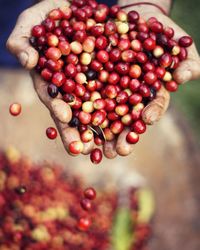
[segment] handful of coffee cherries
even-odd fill
[[[178,67],[180,62],[187,58],[187,47],[191,46],[193,42],[192,38],[188,36],[181,37],[178,41],[174,39],[174,29],[165,26],[154,17],[144,21],[136,11],[131,11],[127,13],[117,5],[110,7],[104,4],[99,4],[94,0],[73,0],[70,6],[63,9],[55,9],[51,11],[43,22],[33,27],[30,42],[39,53],[40,57],[36,69],[44,80],[49,83],[47,89],[49,96],[55,99],[60,92],[64,101],[70,105],[73,115],[69,125],[78,129],[80,133],[81,141],[73,141],[67,150],[73,155],[79,155],[83,150],[83,144],[93,140],[97,146],[90,154],[91,161],[96,164],[100,163],[102,159],[102,150],[98,147],[103,145],[105,141],[113,141],[128,126],[131,130],[126,137],[127,143],[136,144],[139,140],[139,135],[146,131],[146,125],[142,119],[142,112],[146,105],[155,98],[157,93],[163,85],[168,91],[173,92],[178,89],[178,84],[173,79],[173,71]],[[48,136],[53,139],[49,130]],[[58,134],[52,130],[55,136]]]

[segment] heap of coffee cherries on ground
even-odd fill
[[[84,183],[81,179],[67,174],[62,167],[55,165],[51,166],[50,164],[34,165],[25,157],[21,157],[15,149],[9,149],[6,154],[0,152],[0,248],[4,250],[18,250],[22,249],[33,250],[59,249],[60,250],[92,250],[96,249],[101,250],[106,250],[111,249],[112,244],[111,233],[115,216],[117,210],[118,196],[116,190],[100,192],[97,197],[94,189],[90,187],[83,192]],[[130,190],[130,213],[133,218],[131,232],[134,238],[133,246],[138,250],[142,250],[148,239],[151,231],[149,223],[139,223],[137,219],[140,209],[138,199],[137,190]],[[96,196],[95,202],[89,206],[88,200],[93,200]],[[80,205],[80,197],[84,197]]]
[[[69,126],[76,127],[80,132],[81,141],[75,141],[70,144],[68,149],[71,154],[76,155],[82,152],[84,143],[94,139],[96,145],[101,146],[106,141],[113,141],[127,126],[131,129],[126,138],[128,143],[134,144],[138,142],[140,134],[145,132],[146,126],[141,117],[142,111],[147,104],[156,97],[157,92],[163,84],[167,90],[172,92],[177,90],[178,85],[172,78],[173,71],[178,67],[180,62],[187,58],[187,49],[193,42],[191,37],[187,36],[182,37],[177,41],[173,39],[174,35],[174,28],[166,27],[154,17],[146,21],[135,11],[131,11],[127,14],[123,9],[116,5],[110,8],[103,4],[99,4],[94,0],[72,0],[70,7],[63,9],[53,9],[42,23],[33,27],[30,42],[39,52],[40,56],[38,63],[37,70],[48,84],[48,93],[53,99],[61,92],[63,100],[69,104],[73,112],[73,117]],[[102,151],[97,147],[91,153],[91,159],[93,163],[99,163],[102,158]],[[53,140],[57,134],[51,127],[46,133]]]

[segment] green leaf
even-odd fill
[[[130,248],[132,244],[134,239],[133,232],[133,226],[131,220],[130,214],[130,210],[127,208],[119,208],[116,214],[116,215],[113,226],[112,235],[112,241],[113,249],[116,250],[130,250]]]
[[[137,191],[137,193],[139,200],[139,210],[138,219],[138,223],[149,223],[155,211],[155,202],[153,194],[151,190],[147,188],[142,188]]]

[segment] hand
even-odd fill
[[[67,0],[61,0],[57,1],[51,0],[45,0],[24,11],[19,17],[16,25],[14,29],[7,42],[7,46],[11,53],[13,53],[19,60],[24,67],[30,70],[32,69],[37,65],[39,55],[37,51],[29,44],[29,39],[31,34],[31,30],[34,25],[41,23],[45,19],[47,14],[53,9],[58,8],[64,8],[68,6]],[[47,92],[47,84],[33,69],[31,72],[31,74],[34,84],[35,89],[40,99],[46,106],[49,110],[52,117],[55,122],[62,139],[65,148],[68,149],[69,142],[80,140],[80,136],[78,130],[74,128],[69,127],[67,123],[71,120],[72,114],[71,109],[68,104],[61,99],[61,95],[54,99],[50,98]],[[83,154],[88,154],[92,149],[94,145],[93,140],[91,142],[84,144]]]
[[[173,77],[177,83],[182,84],[191,80],[198,79],[200,76],[200,58],[197,50],[195,44],[194,44],[188,48],[187,47],[188,52],[188,56],[187,60],[183,61],[180,65],[175,71]],[[156,98],[145,107],[142,114],[142,118],[146,124],[151,125],[158,121],[166,111],[168,107],[170,99],[170,95],[166,89],[163,86],[157,93]],[[154,7],[146,6],[142,6],[134,7],[124,10],[129,11],[134,10],[138,11],[143,18],[147,20],[151,17],[155,17],[166,26],[172,27],[175,31],[175,35],[174,37],[177,41],[181,36],[189,35],[168,17],[163,14]],[[109,158],[116,156],[116,151],[120,155],[125,156],[129,154],[133,151],[134,146],[126,142],[126,136],[130,129],[126,129],[118,138],[117,142],[112,142],[112,147],[110,146],[105,153]],[[129,4],[129,3],[122,1],[121,4],[124,5]]]

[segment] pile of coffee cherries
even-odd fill
[[[42,23],[33,27],[30,42],[39,52],[40,57],[36,68],[44,80],[48,82],[48,94],[55,99],[60,92],[64,101],[70,105],[73,112],[73,117],[69,125],[76,128],[80,131],[81,141],[73,141],[67,150],[72,154],[77,155],[83,151],[83,144],[93,140],[97,146],[103,145],[105,141],[111,141],[118,137],[125,127],[129,127],[131,131],[127,136],[127,142],[133,144],[137,143],[140,135],[146,131],[146,126],[141,117],[142,111],[146,105],[156,97],[157,92],[163,84],[168,91],[173,92],[178,89],[178,84],[173,80],[172,73],[178,67],[180,62],[187,58],[187,49],[193,42],[191,37],[187,36],[181,37],[178,41],[174,39],[174,30],[170,27],[166,27],[154,17],[146,21],[135,11],[126,12],[117,5],[110,7],[104,4],[99,4],[94,0],[72,0],[71,5],[63,9],[53,9]],[[91,153],[91,159],[93,163],[99,163],[103,157],[100,148],[95,148]]]
[[[18,250],[22,249],[33,250],[45,250],[50,249],[69,250],[106,250],[111,249],[112,242],[111,237],[112,228],[118,205],[118,196],[117,191],[113,190],[99,192],[97,197],[94,189],[90,187],[83,191],[84,182],[78,177],[70,176],[61,166],[51,165],[46,163],[41,165],[34,165],[30,160],[25,157],[21,157],[16,149],[10,149],[5,153],[0,152],[0,249],[5,250]],[[148,237],[146,231],[150,232],[148,223],[144,224],[138,223],[137,216],[140,211],[136,189],[130,192],[130,212],[132,219],[132,233],[135,239],[134,244],[141,247],[136,249],[141,250]],[[91,200],[93,200],[93,204],[88,205]]]

